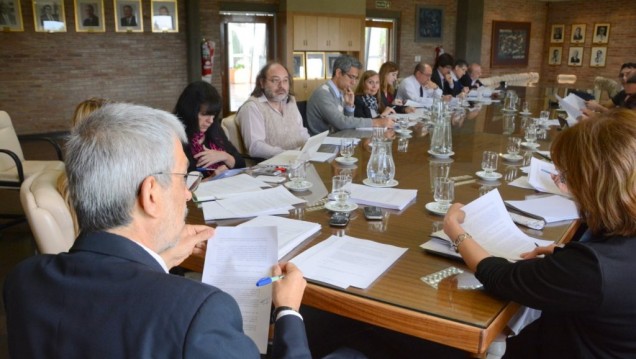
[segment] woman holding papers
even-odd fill
[[[597,116],[594,121],[584,121],[562,132],[553,143],[552,158],[589,228],[590,239],[584,242],[571,242],[561,248],[555,246],[541,247],[520,256],[526,259],[512,264],[504,259],[490,256],[479,244],[479,238],[474,239],[461,228],[464,217],[461,204],[452,205],[444,221],[444,230],[451,239],[453,245],[487,290],[498,296],[542,311],[541,317],[524,329],[518,336],[508,338],[505,358],[569,358],[632,357],[636,351],[636,288],[633,284],[633,276],[636,271],[636,128],[636,114],[626,109]]]
[[[174,113],[184,125],[189,143],[184,145],[184,150],[189,160],[189,171],[198,170],[202,171],[205,176],[217,175],[231,168],[245,168],[245,162],[237,150],[228,139],[221,127],[221,120],[219,116],[221,109],[221,97],[215,88],[207,82],[197,81],[188,85],[182,92],[174,109]]]

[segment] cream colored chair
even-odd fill
[[[244,144],[240,130],[238,122],[235,117],[235,113],[229,116],[222,119],[221,125],[226,135],[230,141],[239,152],[243,155],[247,155],[247,151]]]
[[[58,178],[63,174],[65,170],[55,169],[48,169],[29,177],[23,182],[20,192],[21,203],[28,220],[29,225],[34,236],[38,251],[43,254],[55,254],[68,251],[72,245],[75,239],[74,227],[71,213],[57,187]]]

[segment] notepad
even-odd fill
[[[544,219],[546,223],[550,223],[560,221],[577,219],[580,217],[575,202],[567,198],[556,195],[551,195],[549,196],[518,201],[507,201],[505,202],[508,206],[535,217]]]
[[[388,188],[378,188],[357,184],[351,184],[351,200],[359,204],[375,206],[392,209],[401,210],[403,209],[417,197],[417,190]]]

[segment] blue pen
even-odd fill
[[[198,167],[197,166],[196,171],[203,172],[214,171],[211,169],[202,167]]]
[[[542,167],[541,171],[552,175],[558,175],[560,174],[556,173],[550,171],[546,169],[543,169]]]
[[[257,281],[256,286],[259,287],[263,286],[268,285],[285,277],[284,275],[280,275],[278,276],[266,277],[262,278]]]

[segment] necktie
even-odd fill
[[[420,97],[423,97],[424,95],[423,87],[421,85],[420,87]]]

